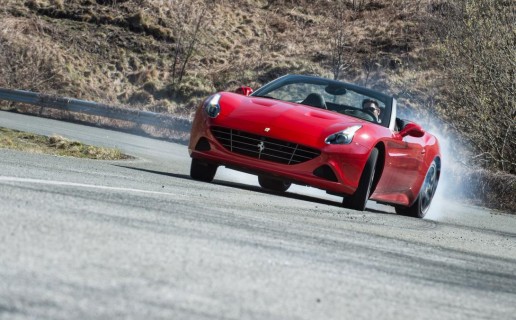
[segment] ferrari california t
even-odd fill
[[[357,210],[365,210],[367,200],[394,206],[397,213],[422,218],[427,213],[439,181],[441,166],[441,158],[438,140],[415,123],[397,117],[396,99],[389,95],[351,84],[312,76],[296,75],[286,75],[275,80],[254,91],[248,87],[240,87],[234,92],[221,92],[208,97],[198,108],[193,122],[188,150],[192,159],[190,173],[193,179],[208,182],[213,181],[218,165],[258,175],[259,186],[274,192],[285,192],[292,183],[320,188],[330,194],[343,196],[343,206]]]

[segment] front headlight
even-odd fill
[[[356,125],[346,128],[346,129],[333,134],[329,136],[325,139],[325,143],[328,144],[347,144],[351,143],[353,138],[355,134],[362,126],[360,125]]]
[[[221,97],[221,95],[220,94],[216,94],[211,97],[205,102],[204,109],[208,116],[212,118],[216,118],[220,112],[220,108],[219,101]]]

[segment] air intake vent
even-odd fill
[[[289,142],[249,133],[242,131],[219,127],[212,127],[211,132],[219,142],[228,150],[235,153],[263,160],[279,163],[291,165],[302,163],[313,159],[321,155],[319,150],[294,143]]]
[[[211,147],[208,141],[205,137],[201,137],[198,142],[196,146],[195,145],[195,150],[200,151],[210,151],[211,149]]]
[[[327,165],[324,165],[317,168],[317,169],[313,171],[313,174],[318,177],[321,178],[331,181],[336,182],[338,182],[338,180],[335,174],[331,168]]]

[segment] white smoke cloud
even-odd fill
[[[424,218],[434,220],[442,220],[447,217],[450,206],[456,195],[465,193],[464,186],[457,182],[458,172],[463,172],[465,163],[461,160],[467,151],[460,143],[454,135],[446,129],[446,125],[439,120],[431,116],[419,117],[415,114],[409,114],[407,118],[420,124],[428,132],[435,136],[439,142],[441,153],[441,173],[439,183],[428,213]]]

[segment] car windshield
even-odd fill
[[[382,94],[368,89],[337,81],[314,77],[304,76],[285,76],[274,81],[257,90],[252,96],[276,99],[310,106],[325,109],[354,117],[384,126],[388,126],[391,110],[390,100],[388,96]]]

